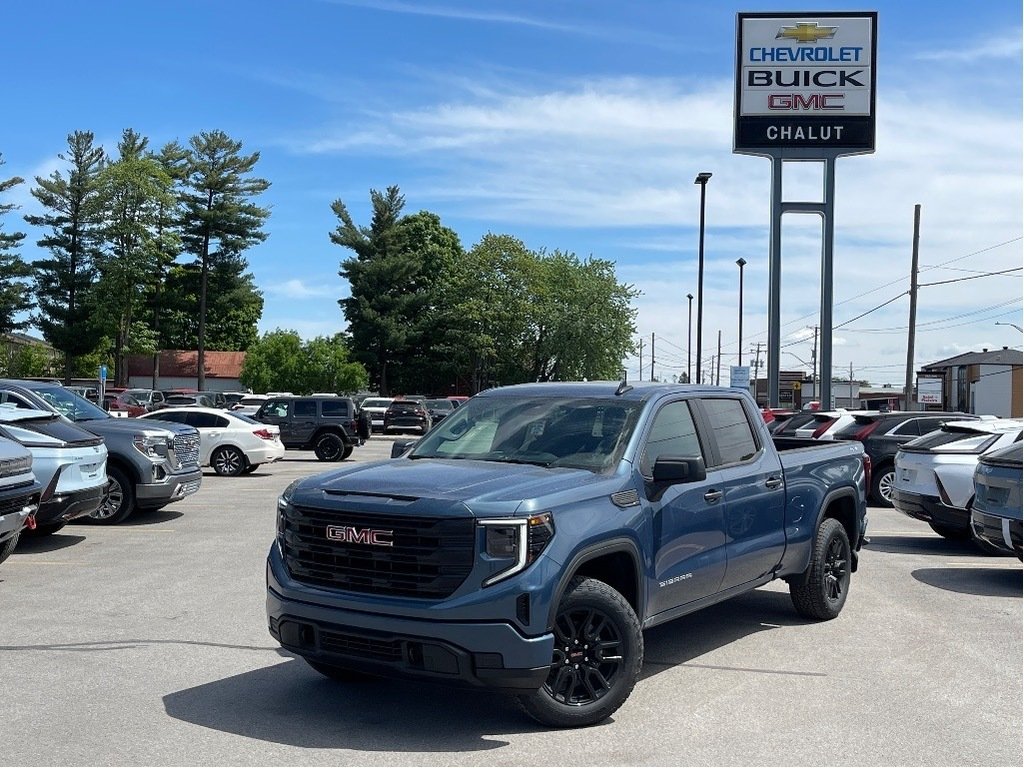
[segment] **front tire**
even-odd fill
[[[315,454],[320,461],[334,462],[342,460],[344,449],[344,443],[340,436],[334,433],[324,433],[316,439],[314,447]]]
[[[107,472],[108,478],[107,494],[99,508],[89,516],[89,520],[94,523],[111,525],[120,523],[127,519],[134,511],[135,501],[134,485],[120,469],[108,466]]]
[[[211,464],[217,475],[234,477],[242,474],[247,462],[245,456],[240,451],[233,447],[226,446],[216,450],[211,458]]]
[[[20,531],[11,537],[11,538],[0,544],[0,563],[2,563],[9,558],[17,546],[21,533]]]
[[[882,467],[875,473],[872,479],[872,499],[880,506],[893,508],[892,496],[893,486],[895,479],[895,472],[894,465],[889,464]]]
[[[850,543],[845,529],[839,521],[833,518],[825,518],[819,527],[816,535],[811,559],[804,584],[790,583],[791,599],[798,613],[805,618],[820,620],[830,620],[836,618],[842,610],[849,592],[852,556]]]
[[[543,686],[533,693],[518,696],[518,701],[526,713],[542,724],[559,728],[588,726],[604,720],[617,710],[631,693],[638,678],[643,660],[643,639],[639,621],[626,599],[606,583],[593,579],[576,577],[561,598],[553,629],[555,637],[553,657],[548,677]]]

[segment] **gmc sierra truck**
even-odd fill
[[[779,579],[787,580],[796,612],[818,621],[837,617],[847,598],[865,534],[869,465],[860,443],[784,439],[774,442],[753,399],[743,391],[698,386],[596,382],[529,384],[493,389],[477,395],[396,458],[315,475],[292,483],[278,500],[276,535],[266,568],[269,632],[288,650],[328,677],[343,680],[363,675],[399,675],[512,690],[528,714],[545,725],[565,727],[595,724],[612,714],[632,692],[643,662],[643,630]]]
[[[42,488],[34,475],[32,468],[32,455],[28,450],[16,442],[0,437],[0,563],[6,560],[16,548],[22,532],[26,528],[34,527],[34,514],[37,510]]]

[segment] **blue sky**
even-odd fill
[[[731,152],[736,12],[796,10],[776,4],[654,1],[360,0],[105,2],[52,1],[6,7],[6,61],[21,63],[5,82],[6,129],[0,139],[1,177],[46,175],[57,167],[70,130],[91,130],[111,153],[123,128],[132,127],[159,144],[220,128],[262,155],[256,170],[273,184],[261,201],[272,209],[268,241],[245,254],[266,301],[260,331],[291,327],[307,338],[345,328],[337,300],[348,293],[337,266],[350,253],[329,243],[333,199],[343,199],[358,223],[368,223],[369,190],[398,185],[406,198],[406,213],[431,210],[470,247],[488,232],[515,234],[531,247],[615,260],[619,279],[639,288],[637,334],[644,339],[644,379],[649,377],[651,333],[655,335],[656,373],[663,379],[686,370],[687,293],[695,293],[699,192],[693,176],[708,170],[704,357],[716,352],[719,328],[726,364],[737,362],[738,257],[745,258],[744,349],[767,339],[769,163]],[[1021,4],[997,0],[983,3],[934,2],[832,3],[828,10],[879,11],[877,152],[837,162],[833,371],[880,383],[904,381],[908,297],[841,326],[908,289],[914,204],[922,204],[921,282],[942,282],[1022,266]],[[915,363],[920,365],[974,349],[1021,346],[1021,333],[995,322],[1021,323],[1021,272],[921,288]],[[783,369],[809,362],[818,303],[819,227],[813,217],[788,217],[783,231]],[[821,187],[815,166],[786,170],[786,200],[811,199]],[[25,259],[38,258],[37,233],[10,214],[3,228],[28,232]],[[37,210],[26,183],[7,197],[25,212]],[[636,357],[625,362],[633,379],[640,373]]]

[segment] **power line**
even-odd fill
[[[929,283],[921,283],[918,287],[927,287],[934,286],[957,283],[972,280],[993,276],[1006,274],[1024,270],[1024,267],[1017,267],[1000,271],[986,273],[965,277],[948,280]]]

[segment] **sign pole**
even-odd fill
[[[824,189],[822,242],[820,326],[819,378],[822,384],[819,399],[822,410],[832,410],[832,353],[834,288],[833,273],[835,161],[834,156],[825,158],[824,169]]]

